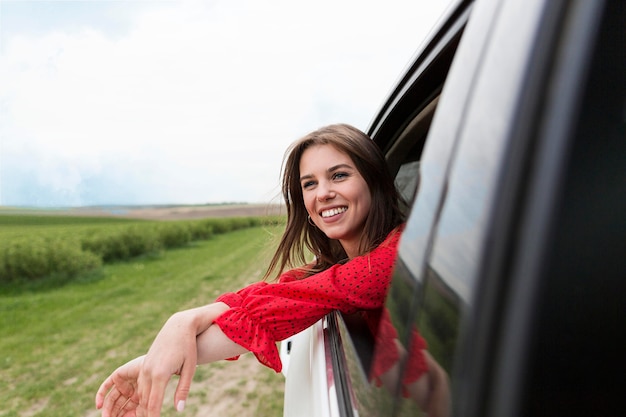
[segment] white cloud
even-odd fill
[[[195,203],[229,201],[267,201],[276,194],[281,160],[288,143],[323,124],[346,121],[364,130],[398,76],[447,1],[389,1],[384,3],[363,1],[323,1],[304,3],[289,1],[230,1],[155,2],[128,13],[128,26],[123,33],[109,33],[93,25],[73,26],[71,31],[52,25],[45,31],[3,33],[1,61],[2,136],[0,146],[0,204],[31,204],[34,189],[50,191],[49,201],[36,201],[40,205],[127,203],[135,196],[145,203]],[[113,2],[117,13],[125,11],[119,2]],[[1,19],[12,18],[4,9]]]

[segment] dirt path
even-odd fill
[[[252,354],[243,355],[237,362],[222,363],[210,365],[207,371],[209,375],[193,387],[189,404],[194,410],[193,416],[213,417],[258,416],[282,416],[282,406],[284,390],[284,378],[279,374],[259,364]]]

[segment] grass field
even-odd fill
[[[98,217],[81,217],[30,215],[6,215],[2,214],[0,217],[0,245],[8,243],[12,239],[25,238],[29,238],[33,236],[54,236],[61,237],[74,234],[105,227],[120,226],[129,225],[135,223],[143,223],[144,221],[135,219]]]
[[[214,235],[259,225],[282,223],[282,217],[271,216],[261,217],[236,217],[167,221],[157,221],[110,219],[98,217],[90,219],[85,217],[67,216],[0,215],[0,295],[18,290],[50,288],[74,279],[89,272],[98,271],[101,265],[134,258],[140,255],[158,255],[161,251],[184,246],[194,241],[205,240]]]
[[[282,226],[267,226],[243,229],[189,244],[183,248],[165,251],[156,256],[145,256],[129,261],[103,265],[97,272],[85,275],[60,287],[41,291],[24,291],[0,297],[0,417],[45,416],[49,417],[94,416],[93,398],[99,384],[115,367],[146,351],[161,325],[175,311],[211,302],[221,293],[260,279],[281,231]],[[237,363],[223,362],[199,368],[184,416],[224,416],[274,416],[282,414],[283,377],[247,358]],[[163,416],[175,416],[170,395],[166,400]]]

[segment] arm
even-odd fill
[[[202,364],[230,358],[253,351],[262,362],[276,370],[276,361],[267,360],[263,348],[259,349],[259,345],[265,342],[269,350],[275,349],[275,342],[290,336],[309,326],[334,309],[352,311],[360,307],[374,307],[383,303],[385,291],[380,288],[386,288],[395,259],[396,246],[394,241],[391,245],[385,246],[372,253],[343,265],[339,265],[308,278],[300,280],[293,277],[299,272],[289,271],[282,276],[279,284],[258,283],[234,293],[228,293],[217,298],[222,304],[231,306],[215,319],[216,325],[212,325],[197,337],[198,364]],[[256,338],[267,339],[250,343],[232,332],[232,328],[240,328],[245,326],[249,334],[254,334]],[[378,290],[369,295],[373,283],[377,284]],[[287,313],[286,317],[279,317],[278,312]],[[318,302],[311,302],[312,298]]]
[[[198,364],[203,364],[210,363],[229,358],[235,357],[248,352],[246,349],[234,342],[226,336],[218,326],[212,325],[209,328],[197,337],[197,354]]]
[[[377,309],[383,306],[395,262],[400,233],[394,230],[384,242],[368,254],[356,257],[342,265],[335,265],[321,272],[300,280],[286,280],[273,284],[262,283],[251,291],[241,295],[237,293],[226,294],[217,299],[232,307],[214,321],[229,339],[253,353],[261,363],[279,372],[282,366],[275,343],[305,329],[333,310],[337,310],[349,314],[365,309]]]

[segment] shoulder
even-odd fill
[[[301,267],[292,269],[281,274],[278,279],[278,283],[284,283],[301,280],[311,275],[311,271],[312,265],[306,265]]]

